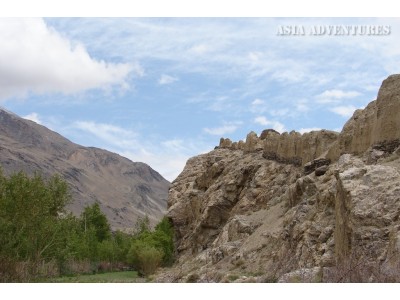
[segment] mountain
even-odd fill
[[[152,225],[159,221],[165,213],[169,182],[146,164],[132,161],[117,154],[101,149],[90,147],[84,147],[73,143],[67,139],[43,126],[22,118],[4,109],[0,109],[0,164],[6,174],[10,174],[21,170],[29,174],[39,172],[46,176],[59,174],[68,182],[74,202],[66,208],[76,214],[80,214],[84,207],[98,201],[102,210],[106,215],[113,229],[125,229],[133,227],[138,217],[149,216]]]
[[[383,82],[376,100],[371,102],[365,109],[355,111],[340,133],[324,130],[301,134],[294,131],[281,134],[271,129],[264,130],[259,136],[253,132],[249,133],[245,141],[233,142],[228,139],[221,138],[220,145],[210,152],[189,159],[183,171],[171,185],[168,198],[168,216],[172,223],[175,232],[177,261],[173,267],[159,272],[156,280],[163,282],[371,282],[400,282],[400,75],[392,75]]]

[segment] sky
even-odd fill
[[[295,130],[302,133],[319,129],[340,130],[356,109],[362,108],[375,99],[382,81],[389,75],[400,72],[400,18],[222,18],[52,18],[45,18],[0,18],[0,106],[21,116],[46,126],[78,144],[106,149],[136,161],[145,162],[171,182],[182,170],[188,158],[214,149],[222,136],[237,141],[245,139],[250,131],[260,134],[263,129],[272,128],[280,132]]]

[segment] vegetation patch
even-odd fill
[[[8,177],[4,176],[0,168],[0,282],[30,282],[42,278],[53,278],[59,276],[85,274],[92,274],[104,272],[120,271],[132,269],[138,271],[140,275],[147,276],[154,273],[159,266],[166,266],[172,264],[174,251],[172,226],[166,217],[151,231],[148,217],[139,220],[136,225],[135,234],[129,235],[120,231],[112,232],[109,224],[98,203],[87,206],[79,217],[74,216],[70,213],[66,213],[65,207],[71,200],[66,182],[58,176],[54,176],[47,180],[38,174],[30,177],[21,172]]]
[[[120,272],[103,273],[83,275],[69,276],[65,276],[59,277],[40,280],[40,279],[36,282],[57,283],[129,283],[142,282],[143,280],[139,277],[137,271],[124,271]]]
[[[231,282],[236,281],[239,277],[239,275],[235,274],[230,275],[228,276],[228,280]]]

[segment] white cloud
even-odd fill
[[[258,98],[253,101],[252,101],[250,106],[249,111],[255,114],[257,114],[262,113],[266,111],[267,107],[264,100]]]
[[[127,148],[123,150],[119,150],[118,153],[134,161],[138,161],[145,162],[158,172],[169,181],[173,181],[182,171],[188,159],[194,156],[211,151],[213,149],[198,140],[171,139],[158,142],[152,141],[141,142],[141,140],[137,142],[136,148]]]
[[[267,76],[279,81],[310,82],[315,86],[317,82],[311,68],[310,59],[289,58],[285,49],[280,49],[284,43],[277,40],[275,29],[280,21],[269,19],[228,20],[217,18],[210,20],[203,20],[194,18],[182,20],[175,20],[130,18],[106,20],[101,19],[86,19],[59,21],[52,21],[72,35],[81,38],[91,39],[90,43],[91,49],[106,52],[112,56],[133,57],[138,60],[159,60],[173,62],[167,69],[176,72],[202,73],[220,78],[230,78],[239,76],[250,81],[254,79]],[[84,34],[74,28],[78,26],[84,26],[85,30]],[[308,45],[308,41],[295,40],[297,44]],[[116,40],[125,46],[120,48],[116,47],[114,42]],[[301,48],[295,44],[296,49]],[[127,33],[121,36],[121,32]],[[102,35],[98,36],[99,31]]]
[[[302,128],[298,131],[302,134],[313,131],[318,131],[322,129],[318,127],[313,127],[309,128]]]
[[[146,148],[146,149],[137,150],[137,151],[128,150],[118,151],[119,154],[132,160],[146,163],[152,168],[161,174],[166,179],[171,182],[181,173],[188,159],[194,155],[192,154],[185,154],[181,152],[157,152]]]
[[[226,124],[224,125],[219,127],[213,128],[204,128],[203,130],[207,133],[211,135],[212,135],[223,136],[221,135],[232,133],[236,131],[238,127],[238,125],[234,124]]]
[[[159,84],[162,85],[170,84],[175,82],[179,80],[177,79],[179,78],[175,77],[169,75],[163,74],[158,81]]]
[[[263,116],[259,116],[254,119],[254,122],[260,125],[265,126],[272,126],[273,129],[281,133],[285,131],[285,127],[284,124],[283,124],[278,121],[272,121]]]
[[[137,143],[137,135],[134,131],[127,130],[117,126],[109,124],[99,123],[88,121],[77,121],[72,124],[73,128],[79,129],[87,132],[106,142],[110,145],[114,147],[124,148],[128,147],[135,147]]]
[[[22,118],[33,121],[34,122],[38,124],[42,124],[41,120],[40,120],[39,116],[36,112],[32,112],[34,113],[31,113],[27,115],[22,117]]]
[[[269,114],[274,117],[281,117],[288,116],[290,114],[290,110],[287,108],[284,108],[280,109],[273,109],[269,111]]]
[[[249,60],[253,63],[255,63],[259,62],[262,56],[262,53],[255,51],[257,52],[250,52],[248,55]]]
[[[228,101],[230,100],[229,97],[225,96],[221,96],[214,99],[212,104],[207,107],[208,110],[214,111],[218,112],[225,111],[232,107],[231,103]]]
[[[184,143],[183,139],[173,139],[165,141],[164,141],[161,143],[166,149],[176,151],[180,151],[184,149],[185,149]]]
[[[190,52],[193,52],[194,54],[201,55],[206,53],[210,51],[211,49],[210,47],[204,44],[201,44],[194,46],[190,48]]]
[[[248,80],[249,84],[258,83],[257,79],[274,79],[284,84],[298,83],[311,88],[343,80],[348,73],[352,79],[351,84],[361,90],[364,85],[359,83],[365,80],[364,76],[357,76],[364,68],[368,68],[368,82],[375,83],[369,78],[377,76],[384,67],[393,71],[389,73],[399,72],[398,55],[398,36],[393,32],[398,32],[399,22],[395,19],[368,18],[368,24],[392,25],[392,34],[385,36],[378,42],[370,36],[345,36],[335,39],[326,37],[304,36],[299,39],[295,38],[285,39],[276,35],[276,30],[279,25],[287,25],[288,20],[272,18],[226,19],[217,18],[204,20],[196,18],[183,19],[143,18],[86,18],[80,19],[51,20],[57,27],[65,30],[70,36],[90,40],[90,48],[114,56],[137,59],[143,61],[151,59],[172,62],[165,72],[201,72],[217,78],[239,76]],[[303,25],[308,29],[316,24],[316,20],[311,18],[290,19],[298,25]],[[333,18],[320,18],[317,25],[338,25],[338,20]],[[365,24],[365,20],[357,19],[339,20],[352,25]],[[330,59],[337,53],[341,54],[340,59]],[[116,43],[124,46],[115,48]],[[243,90],[249,90],[247,83]],[[201,59],[195,54],[202,54]]]
[[[346,91],[335,89],[331,89],[333,90],[327,90],[320,94],[316,96],[317,102],[320,103],[335,103],[339,102],[343,99],[348,99],[357,97],[361,95],[362,94],[356,91]]]
[[[300,64],[297,66],[293,66],[292,69],[286,68],[282,70],[278,70],[273,72],[271,75],[272,78],[278,81],[283,82],[298,83],[302,81],[304,81],[304,79],[308,77],[305,70],[302,69],[306,67]],[[284,62],[281,63],[284,64]]]
[[[254,100],[251,104],[251,105],[255,106],[264,105],[265,103],[265,101],[257,98],[257,99]]]
[[[352,116],[354,112],[357,108],[352,105],[348,105],[350,106],[339,106],[331,108],[330,110],[335,113],[343,117],[350,117]]]
[[[126,64],[115,64],[92,59],[82,44],[68,40],[52,28],[48,27],[42,19],[8,18],[1,18],[0,23],[0,38],[2,42],[0,49],[0,98],[24,96],[29,93],[36,93],[40,94],[54,92],[69,94],[96,88],[106,88],[112,86],[120,86],[127,89],[126,76],[133,70],[139,71],[136,67]]]
[[[267,117],[259,116],[261,117],[256,117],[254,121],[255,123],[265,126],[267,126],[271,124],[272,123],[265,118]]]

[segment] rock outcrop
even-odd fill
[[[361,110],[357,110],[343,128],[338,141],[336,145],[330,149],[328,157],[336,161],[341,154],[350,153],[360,155],[372,147],[377,149],[382,148],[387,150],[387,152],[393,152],[400,144],[400,119],[398,115],[400,111],[400,88],[399,90],[400,75],[391,75],[383,82],[378,94],[377,100],[373,101],[367,105],[365,109]]]
[[[242,150],[246,153],[259,151],[263,150],[263,157],[270,160],[274,160],[281,163],[290,164],[301,166],[310,161],[316,159],[322,155],[326,154],[327,150],[338,140],[339,133],[327,130],[315,131],[303,134],[293,131],[280,134],[274,130],[268,129],[263,131],[259,138],[255,132],[252,132],[248,134],[245,142],[233,143],[228,139],[221,138],[219,148],[235,150]]]
[[[341,157],[338,163],[339,172],[336,175],[337,182],[336,213],[335,246],[335,252],[338,259],[344,259],[353,250],[358,249],[358,251],[368,251],[371,257],[375,257],[377,261],[384,261],[387,257],[387,248],[391,233],[395,231],[397,244],[397,233],[399,224],[398,220],[400,215],[400,175],[399,170],[394,166],[383,165],[379,164],[375,165],[366,165],[356,158],[352,158],[346,154]]]
[[[383,82],[376,101],[371,102],[364,110],[357,110],[340,133],[323,130],[302,134],[294,132],[280,134],[272,129],[263,131],[259,137],[252,131],[244,141],[236,142],[222,138],[218,147],[210,153],[191,158],[183,171],[171,185],[168,201],[168,215],[175,229],[177,262],[174,267],[161,271],[157,276],[158,281],[239,282],[287,282],[400,281],[400,143],[400,75],[393,75]]]

